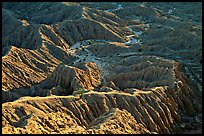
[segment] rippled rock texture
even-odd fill
[[[160,3],[142,2],[59,2],[4,2],[2,9],[2,25],[3,29],[2,38],[2,130],[3,134],[121,134],[183,134],[190,133],[194,134],[202,132],[202,26],[202,5],[198,2],[164,2]]]

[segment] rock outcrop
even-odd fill
[[[89,62],[90,63],[86,63],[78,64],[78,66],[70,66],[62,64],[58,66],[48,78],[36,86],[33,94],[35,97],[36,95],[43,96],[50,95],[50,90],[52,95],[70,95],[75,91],[76,91],[81,88],[88,90],[92,90],[96,87],[97,87],[101,84],[100,73],[100,72],[97,65],[95,63]]]

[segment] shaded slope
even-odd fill
[[[64,57],[59,60],[54,57],[53,56],[48,50],[44,45],[44,47],[39,49],[40,50],[19,49],[14,46],[12,46],[10,51],[7,55],[2,58],[2,89],[5,90],[9,90],[15,88],[19,88],[25,86],[30,86],[36,83],[38,83],[47,77],[55,68],[61,61],[68,62],[72,60],[74,58],[69,55],[64,54]],[[60,50],[57,52],[60,53]],[[63,52],[62,49],[61,52]]]

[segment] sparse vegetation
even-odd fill
[[[143,50],[140,48],[139,47],[138,52],[141,52]]]
[[[91,45],[93,42],[92,41],[88,41],[88,45]]]
[[[71,134],[80,133],[112,133],[117,134],[122,132],[127,133],[142,133],[146,132],[163,133],[176,133],[186,129],[191,131],[202,123],[202,105],[200,100],[202,100],[202,53],[202,17],[198,17],[197,13],[201,14],[202,8],[202,4],[181,4],[165,5],[168,3],[130,3],[124,2],[106,3],[84,3],[78,2],[75,4],[69,3],[6,3],[2,5],[2,31],[2,107],[2,131],[9,134],[14,133],[35,133],[62,134],[67,133]],[[156,29],[158,24],[162,28]],[[37,26],[42,26],[38,31]],[[193,22],[196,18],[199,22]],[[112,127],[117,123],[118,127]],[[172,14],[167,12],[171,9]],[[190,21],[188,17],[193,17]],[[171,104],[166,103],[170,100]],[[175,124],[178,128],[174,129]],[[29,115],[30,111],[33,115]]]
[[[75,90],[76,94],[79,94],[80,95],[80,99],[84,99],[83,98],[85,91],[84,89],[80,88],[76,88]]]

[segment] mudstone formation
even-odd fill
[[[170,3],[132,2],[119,2],[115,3],[103,2],[4,2],[2,8],[2,25],[3,29],[2,38],[2,130],[4,134],[126,134],[172,134],[201,133],[202,129],[202,24],[202,3],[190,3],[174,2]]]

